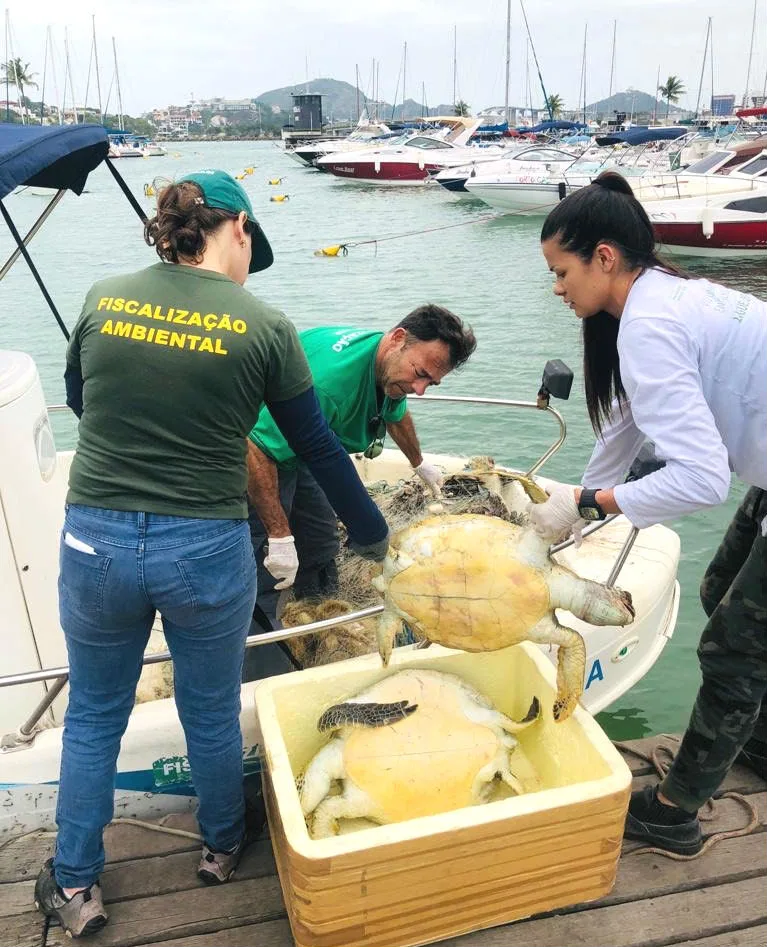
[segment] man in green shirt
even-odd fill
[[[381,453],[387,431],[434,495],[439,495],[441,472],[434,466],[424,462],[412,417],[407,409],[406,396],[413,393],[420,395],[469,358],[477,344],[473,333],[456,315],[441,307],[427,303],[413,311],[388,333],[344,327],[321,327],[298,334],[311,369],[321,411],[346,450],[373,458]],[[259,496],[259,515],[250,507],[251,536],[259,568],[258,606],[273,625],[276,621],[276,608],[280,590],[295,584],[295,597],[330,596],[337,590],[336,557],[339,551],[337,516],[313,476],[295,457],[265,406],[248,438],[249,493]]]

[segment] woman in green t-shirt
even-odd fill
[[[35,889],[36,904],[74,937],[94,932],[108,921],[97,880],[104,864],[103,829],[113,816],[115,763],[133,705],[145,647],[158,611],[174,663],[175,698],[184,731],[204,842],[197,874],[208,884],[228,881],[246,843],[239,716],[241,666],[256,595],[256,572],[246,516],[246,437],[265,402],[297,455],[308,465],[345,523],[357,551],[373,559],[384,558],[388,534],[386,523],[361,484],[348,457],[320,414],[306,360],[292,324],[280,313],[265,306],[243,288],[248,275],[272,265],[272,252],[242,187],[224,171],[210,170],[187,176],[158,195],[157,215],[146,225],[146,238],[163,261],[138,272],[104,279],[90,290],[67,351],[67,401],[81,419],[61,540],[60,617],[68,648],[70,694],[64,730],[57,814],[59,828],[55,856],[42,867]]]

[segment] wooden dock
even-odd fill
[[[742,793],[758,813],[759,825],[751,835],[723,839],[696,860],[679,861],[652,854],[633,854],[639,843],[625,843],[614,891],[600,900],[440,942],[443,947],[666,947],[765,947],[767,939],[767,784],[745,768],[734,766],[721,790]],[[268,837],[259,840],[246,852],[235,880],[221,887],[207,888],[195,879],[200,843],[127,825],[112,825],[106,830],[107,865],[101,881],[111,920],[101,932],[83,941],[92,947],[214,947],[292,947],[293,942]],[[46,931],[42,917],[32,907],[34,880],[42,862],[52,851],[53,835],[45,832],[13,841],[0,848],[0,944],[4,947],[59,947],[73,943],[57,926]],[[712,820],[704,825],[704,835],[735,830],[748,824],[751,815],[737,798],[716,799]],[[634,774],[634,789],[655,781],[651,765],[632,753],[623,753]],[[195,820],[189,815],[166,818],[166,825],[197,831]],[[645,754],[659,741],[657,737],[627,744]]]

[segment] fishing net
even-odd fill
[[[446,478],[442,490],[443,498],[438,504],[418,477],[391,484],[384,480],[368,484],[368,491],[381,510],[393,534],[437,512],[495,516],[522,526],[524,515],[514,511],[516,491],[524,492],[516,481],[507,480],[495,467],[491,458],[473,458],[467,462],[466,470]],[[344,527],[340,525],[342,551],[337,561],[339,585],[336,595],[328,599],[288,600],[280,612],[280,619],[284,627],[292,627],[346,614],[381,602],[381,596],[370,583],[382,568],[354,554],[347,544]],[[320,633],[287,640],[285,644],[298,664],[306,668],[376,651],[375,618],[333,627]],[[395,642],[398,646],[416,640],[407,627]]]

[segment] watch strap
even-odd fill
[[[578,504],[579,511],[584,519],[591,520],[598,519],[603,521],[606,517],[606,513],[599,504],[596,499],[597,490],[591,489],[583,489]]]

